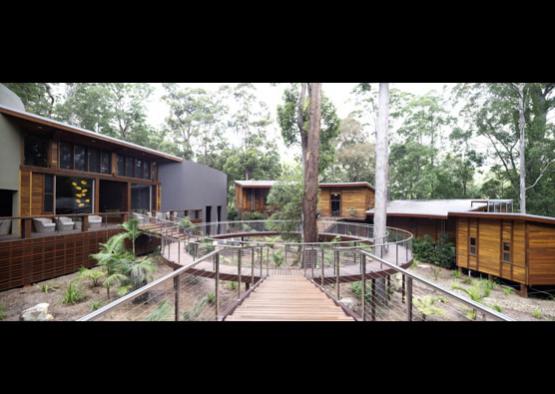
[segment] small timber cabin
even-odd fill
[[[326,218],[330,217],[362,221],[366,220],[366,212],[369,208],[374,206],[374,189],[368,182],[346,182],[342,183],[319,183],[320,190],[319,195],[318,210],[322,218]],[[272,186],[277,182],[270,180],[243,180],[239,181],[235,181],[235,197],[236,207],[239,213],[256,212],[270,214],[270,208],[267,204],[267,199]]]

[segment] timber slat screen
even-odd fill
[[[75,272],[81,267],[91,267],[97,263],[90,258],[90,254],[97,253],[100,243],[106,242],[109,237],[121,231],[120,229],[108,229],[110,230],[95,231],[49,237],[23,239],[0,242],[0,291],[27,285]]]

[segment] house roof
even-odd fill
[[[449,216],[458,217],[486,218],[490,219],[509,220],[523,220],[523,221],[540,223],[549,224],[555,224],[555,217],[544,216],[527,214],[504,212],[449,212]]]
[[[388,202],[387,207],[387,216],[410,217],[425,217],[446,219],[451,212],[467,212],[483,208],[487,206],[487,202],[483,200],[467,199],[440,199],[436,200],[396,200]],[[366,214],[373,215],[375,209],[369,209]]]
[[[132,143],[88,130],[73,126],[44,117],[0,105],[0,113],[15,118],[34,123],[35,124],[49,127],[67,132],[102,141],[125,148],[136,150],[164,159],[176,162],[183,162],[182,158]]]
[[[367,182],[338,182],[336,183],[319,183],[319,187],[324,188],[356,188],[365,187],[373,189],[373,187]],[[234,182],[242,187],[259,188],[270,188],[278,181],[272,180],[238,180]]]

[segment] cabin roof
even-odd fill
[[[440,199],[436,200],[394,200],[387,203],[387,216],[410,217],[422,217],[446,219],[451,212],[467,212],[482,208],[487,206],[487,202],[483,200],[469,199]],[[369,209],[366,214],[374,215],[374,209]]]
[[[485,218],[491,219],[506,220],[520,220],[530,222],[534,222],[548,224],[555,224],[555,217],[544,216],[528,214],[504,212],[449,212],[449,216],[458,217]]]
[[[39,125],[49,127],[71,133],[110,143],[122,147],[139,151],[164,159],[176,162],[183,162],[182,158],[129,142],[81,128],[73,126],[44,117],[27,112],[18,110],[0,105],[0,113]]]
[[[328,182],[326,183],[319,183],[319,188],[356,188],[365,187],[369,188],[373,190],[373,187],[367,182]],[[278,181],[272,180],[238,180],[234,182],[241,187],[258,188],[271,188]]]

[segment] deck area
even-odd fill
[[[348,315],[319,289],[299,272],[298,274],[278,275],[269,276],[263,281],[225,321],[355,321]]]

